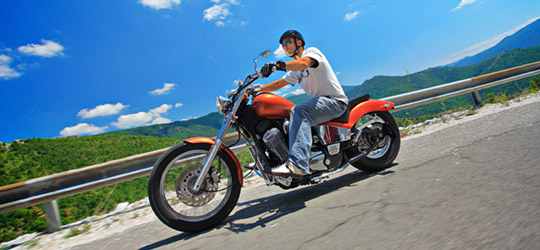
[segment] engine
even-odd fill
[[[286,144],[284,137],[282,133],[279,129],[274,127],[274,128],[269,129],[265,134],[264,133],[263,140],[267,147],[273,155],[279,159],[280,163],[285,162],[283,161],[287,160],[288,154],[288,147]]]

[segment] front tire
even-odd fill
[[[369,117],[377,116],[385,122],[383,123],[374,123],[370,128],[378,130],[383,134],[383,138],[377,137],[381,140],[378,146],[365,157],[351,163],[357,169],[368,172],[376,172],[381,171],[391,166],[398,154],[400,146],[400,136],[399,129],[394,119],[390,113],[386,111],[382,111],[378,112],[372,112],[367,114],[357,122],[357,126],[368,120]],[[361,153],[361,151],[366,149],[375,139],[368,136],[364,136],[358,140],[363,142],[357,147],[355,147],[349,150],[349,159]]]
[[[192,144],[188,143],[180,143],[170,149],[158,159],[150,175],[148,191],[150,204],[157,217],[166,225],[176,230],[188,232],[198,232],[216,226],[230,214],[238,201],[241,187],[234,160],[223,150],[218,153],[207,176],[203,181],[201,188],[197,193],[191,189],[202,167],[201,162],[185,166],[176,162],[201,154],[208,154],[212,145],[205,143]]]

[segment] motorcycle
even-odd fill
[[[259,86],[253,83],[263,77],[257,67],[257,60],[261,57],[266,57],[272,51],[264,51],[254,59],[255,73],[248,75],[244,81],[239,81],[238,88],[225,96],[216,97],[217,110],[226,117],[216,139],[201,137],[190,138],[172,147],[160,157],[155,164],[150,176],[148,188],[149,201],[156,216],[165,224],[174,229],[187,232],[198,232],[216,226],[230,214],[237,203],[243,183],[243,171],[238,159],[229,146],[224,144],[224,138],[227,131],[232,128],[247,141],[249,152],[255,163],[244,167],[254,170],[263,178],[267,185],[276,185],[284,189],[294,188],[303,185],[316,184],[332,174],[342,171],[351,165],[360,170],[370,172],[380,171],[391,166],[398,153],[400,146],[400,134],[394,118],[389,112],[395,105],[390,102],[373,99],[367,94],[360,95],[350,100],[346,112],[340,117],[328,122],[312,127],[313,144],[311,149],[310,168],[311,175],[299,177],[271,175],[268,170],[286,162],[288,155],[288,132],[290,111],[295,105],[286,99],[270,93],[258,93]],[[200,155],[205,157],[201,163]]]

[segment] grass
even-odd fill
[[[66,238],[70,238],[84,233],[89,231],[91,229],[91,225],[87,224],[81,227],[77,227],[71,228],[70,232],[65,236],[63,237]]]
[[[31,240],[23,244],[25,246],[28,248],[31,248],[37,245],[38,241],[37,239],[32,239],[34,240]]]

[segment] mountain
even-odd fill
[[[442,67],[432,68],[412,74],[404,76],[377,76],[365,82],[347,93],[350,98],[361,93],[369,93],[372,98],[378,99],[438,85],[502,70],[534,62],[540,60],[540,46],[537,47],[516,49],[504,52],[475,65],[463,67]],[[412,118],[423,116],[436,114],[459,107],[464,107],[473,105],[469,94],[456,97],[406,110],[393,113],[394,117],[401,118]],[[529,87],[531,83],[529,79],[525,79],[512,83],[505,84],[480,91],[481,98],[485,100],[492,94],[511,96],[516,93],[522,92]]]
[[[374,98],[382,98],[439,85],[441,84],[481,75],[537,61],[540,59],[540,46],[537,47],[516,49],[502,53],[477,64],[465,67],[442,67],[430,68],[419,72],[404,76],[376,76],[353,89],[347,92],[348,97],[352,97],[362,93],[369,93]]]
[[[369,93],[372,98],[378,99],[425,88],[489,73],[537,61],[540,59],[540,46],[536,47],[515,49],[501,53],[482,62],[474,65],[463,67],[441,67],[431,68],[405,76],[376,76],[353,88],[349,86],[344,87],[346,95],[350,98],[363,93]],[[214,137],[218,132],[224,118],[220,113],[214,112],[203,117],[187,121],[180,121],[167,124],[154,125],[110,132],[107,134],[130,135],[141,135],[182,139],[194,136],[203,136]],[[407,117],[409,113],[418,116],[438,113],[457,106],[465,106],[470,104],[470,98],[467,95],[446,100],[437,103],[421,106],[414,109],[398,112],[393,115],[397,117]],[[485,97],[489,93],[512,93],[528,87],[530,82],[523,80],[519,85],[507,84],[479,92]],[[297,104],[309,100],[307,95],[304,94],[287,98]]]
[[[140,135],[162,137],[166,137],[178,139],[182,139],[189,138],[193,136],[202,136],[213,137],[218,133],[225,117],[217,112],[213,112],[205,116],[187,121],[179,121],[167,124],[160,124],[115,131],[110,132],[106,134],[127,135]]]
[[[534,22],[521,29],[514,34],[505,38],[493,47],[484,51],[473,56],[467,57],[446,66],[455,67],[460,67],[473,65],[481,62],[489,58],[499,54],[503,52],[512,50],[518,48],[526,48],[531,47],[540,46],[540,18]]]

